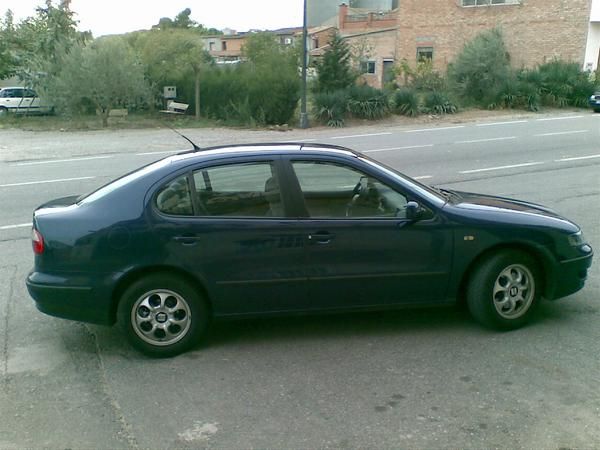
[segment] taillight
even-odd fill
[[[34,228],[32,228],[32,244],[33,250],[35,254],[42,254],[44,251],[44,241],[43,237],[39,231]]]

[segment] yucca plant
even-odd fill
[[[413,89],[409,88],[401,88],[395,92],[392,98],[393,110],[395,113],[411,117],[419,116],[419,102],[418,97],[416,93]]]
[[[344,127],[348,101],[348,94],[346,90],[338,90],[331,92],[315,93],[313,99],[313,115],[318,121],[332,127]]]
[[[354,117],[359,118],[372,120],[381,118],[385,116],[389,113],[388,97],[382,91],[366,85],[351,87],[348,91],[348,102],[347,106],[348,110]]]
[[[452,114],[456,112],[457,108],[455,104],[451,101],[445,93],[437,91],[433,91],[425,94],[424,105],[424,109],[429,113],[440,115],[443,114]]]

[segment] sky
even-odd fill
[[[94,37],[110,34],[118,34],[143,29],[148,29],[162,17],[174,18],[178,13],[188,7],[192,10],[191,18],[209,28],[229,28],[239,31],[246,31],[250,29],[272,29],[301,26],[303,0],[98,0],[72,0],[71,8],[76,14],[80,31],[92,30]],[[7,9],[11,9],[15,15],[16,21],[35,14],[36,6],[44,4],[44,0],[0,0],[0,13],[3,18]],[[58,0],[53,0],[54,5],[58,4]]]

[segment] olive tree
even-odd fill
[[[79,112],[87,107],[93,107],[101,117],[103,126],[107,127],[109,114],[111,109],[141,106],[148,102],[150,91],[149,85],[144,76],[143,68],[130,48],[120,38],[103,38],[86,45],[82,44],[71,47],[70,51],[62,56],[62,67],[49,83],[48,90],[55,105],[61,110],[72,113]]]

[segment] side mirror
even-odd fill
[[[409,220],[414,221],[418,220],[422,217],[423,213],[423,209],[421,207],[417,202],[413,201],[409,201],[406,205],[406,218]]]

